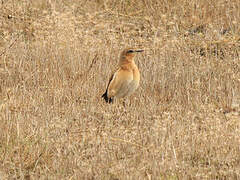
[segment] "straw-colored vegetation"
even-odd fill
[[[69,0],[1,0],[0,5],[0,148],[0,179],[108,179],[112,180],[135,179],[240,179],[240,18],[240,4],[238,0],[108,0],[75,1]],[[129,46],[137,48],[145,48],[144,52],[136,57],[136,62],[141,72],[140,88],[130,97],[123,100],[118,100],[112,105],[106,104],[101,96],[106,87],[109,76],[116,66],[121,50]]]

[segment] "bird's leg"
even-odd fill
[[[131,104],[131,102],[127,99],[123,99],[123,104],[124,108],[129,107]]]
[[[123,107],[126,108],[126,100],[124,98],[123,103]]]

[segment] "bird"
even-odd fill
[[[120,59],[118,63],[118,67],[116,71],[112,74],[110,78],[105,92],[102,96],[102,97],[106,102],[107,103],[113,103],[115,97],[118,98],[123,98],[130,95],[138,88],[140,80],[140,73],[138,68],[134,60],[135,54],[139,52],[143,52],[145,50],[141,49],[125,48],[120,55]]]

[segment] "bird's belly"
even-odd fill
[[[139,81],[135,80],[133,80],[126,85],[121,87],[116,95],[116,97],[120,98],[131,95],[138,87],[139,85]]]

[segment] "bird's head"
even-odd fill
[[[119,63],[121,64],[128,63],[134,60],[135,55],[137,52],[141,52],[145,51],[141,49],[127,48],[124,50],[123,51],[120,56],[120,61]]]

